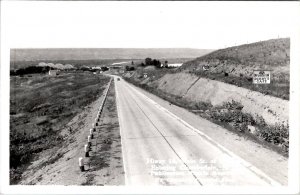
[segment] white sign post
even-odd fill
[[[92,123],[92,127],[93,131],[96,131],[95,125],[96,124]]]
[[[84,172],[84,166],[83,159],[81,156],[79,159],[79,165],[81,172]]]
[[[92,140],[93,138],[93,129],[90,129],[90,134]]]
[[[91,136],[89,134],[88,139],[88,145],[90,148],[91,144]]]
[[[89,157],[89,148],[87,144],[84,146],[85,153],[85,157]]]
[[[95,118],[95,126],[98,126],[98,120],[99,119]]]

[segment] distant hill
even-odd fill
[[[11,61],[27,61],[50,60],[85,60],[108,59],[144,59],[147,57],[162,59],[163,58],[195,58],[207,54],[213,50],[200,49],[180,48],[98,48],[93,48],[89,49],[85,48],[81,49],[77,48],[71,49],[50,49],[11,49],[11,56],[10,54]]]
[[[232,75],[239,76],[242,74],[245,76],[252,76],[253,70],[258,69],[272,70],[274,75],[282,74],[289,75],[290,51],[290,38],[283,38],[281,39],[275,39],[242,45],[218,50],[203,56],[197,58],[191,61],[184,63],[180,69],[181,70],[202,71],[202,66],[210,64],[210,73],[228,73]]]

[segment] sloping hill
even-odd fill
[[[257,91],[267,95],[270,95],[284,99],[289,99],[290,73],[289,75],[290,67],[289,68],[290,60],[290,38],[284,38],[280,39],[275,39],[237,46],[218,50],[201,57],[199,57],[191,61],[184,63],[177,71],[190,73],[213,80],[218,80],[227,83]],[[271,84],[263,85],[257,84],[253,84],[252,80],[253,70],[271,70]],[[204,65],[209,65],[209,70],[207,71],[202,70]]]
[[[180,70],[187,70],[202,71],[202,65],[206,65],[209,64],[211,68],[210,71],[213,73],[222,73],[226,72],[240,77],[240,73],[246,76],[252,76],[252,70],[259,69],[272,70],[276,76],[280,73],[289,74],[290,52],[290,38],[283,38],[281,39],[275,39],[237,46],[218,50],[201,57],[199,57],[194,60],[184,63]]]

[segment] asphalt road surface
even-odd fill
[[[215,142],[200,131],[194,128],[178,117],[162,107],[133,87],[122,79],[118,81],[115,75],[116,93],[118,114],[120,126],[123,158],[125,173],[125,185],[194,185],[211,186],[215,185],[246,186],[261,186],[280,185],[262,172]]]

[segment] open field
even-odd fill
[[[72,129],[66,128],[59,133],[64,137],[63,143],[57,145],[38,154],[38,157],[33,161],[22,175],[22,180],[17,184],[24,185],[96,185],[100,186],[105,185],[119,185],[124,184],[124,174],[119,126],[115,101],[115,94],[114,83],[112,80],[104,104],[103,109],[99,118],[100,120],[95,132],[93,133],[94,137],[90,140],[92,144],[89,156],[84,158],[84,166],[85,171],[81,172],[78,166],[78,158],[86,156],[83,149],[93,123],[105,96],[103,95],[85,107],[83,110],[70,120],[66,126]]]
[[[16,184],[20,179],[22,172],[26,169],[37,154],[49,148],[60,146],[64,142],[64,137],[59,134],[65,127],[72,131],[72,129],[65,126],[74,116],[82,111],[84,107],[97,99],[102,93],[109,79],[104,76],[94,75],[91,73],[63,73],[58,76],[51,77],[44,74],[38,74],[21,77],[10,77],[11,86],[10,95],[10,178],[11,184]],[[59,155],[51,159],[53,162],[60,157]]]

